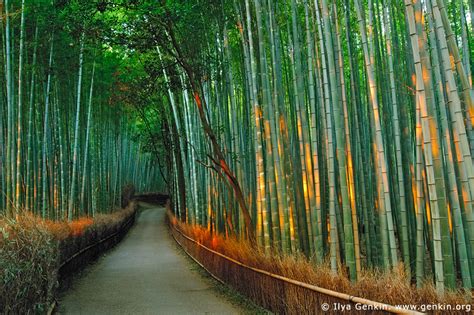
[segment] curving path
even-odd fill
[[[168,232],[168,228],[164,221],[165,211],[163,207],[145,208],[139,216],[135,224],[123,241],[86,271],[84,276],[76,281],[72,287],[59,302],[59,314],[221,314],[240,314],[237,308],[217,295],[205,280],[193,270],[186,258],[176,252],[175,244]]]

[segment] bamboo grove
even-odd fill
[[[438,291],[459,287],[471,288],[474,278],[474,178],[473,157],[474,143],[471,68],[473,2],[441,0],[285,0],[228,0],[183,2],[175,1],[181,16],[161,8],[155,15],[149,5],[145,23],[135,25],[135,31],[148,29],[155,69],[149,72],[160,78],[164,90],[160,100],[161,115],[168,132],[168,165],[171,169],[169,185],[177,215],[190,223],[199,224],[226,235],[248,236],[247,208],[257,243],[268,252],[294,253],[301,252],[317,263],[328,262],[334,272],[347,268],[350,279],[357,280],[363,269],[378,268],[388,270],[402,263],[413,282],[420,286],[429,278],[434,282]],[[239,200],[240,188],[246,202]]]
[[[1,29],[0,124],[0,213],[13,216],[26,210],[48,219],[71,220],[84,215],[92,216],[98,213],[107,212],[120,205],[122,190],[125,186],[133,184],[140,191],[157,190],[160,182],[156,168],[149,153],[141,153],[140,145],[132,140],[130,128],[115,91],[120,80],[119,68],[122,57],[104,48],[94,37],[94,29],[89,16],[83,12],[76,14],[76,21],[66,19],[61,13],[65,8],[47,1],[6,1],[0,1],[1,15]]]

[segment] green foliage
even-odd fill
[[[126,98],[128,92],[144,74],[141,57],[131,50],[116,44],[118,29],[128,18],[127,13],[132,4],[124,3],[108,3],[105,9],[98,7],[98,1],[44,1],[32,3],[26,0],[23,15],[18,1],[2,6],[2,10],[9,9],[9,25],[2,24],[8,34],[24,34],[23,38],[2,37],[3,50],[2,67],[8,70],[0,81],[1,98],[0,105],[0,142],[7,144],[0,148],[1,165],[0,172],[0,211],[13,215],[21,207],[49,218],[62,219],[68,211],[71,218],[85,213],[108,212],[120,203],[122,186],[131,182],[137,184],[137,189],[146,190],[162,185],[155,166],[148,162],[152,155],[140,150],[141,145],[130,141],[134,120],[134,104]],[[147,180],[140,179],[147,173]],[[143,164],[134,164],[137,159]]]

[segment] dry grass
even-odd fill
[[[116,232],[120,231],[129,218],[135,214],[137,207],[136,202],[132,202],[124,209],[107,214],[99,214],[92,218],[86,217],[70,222],[65,221],[55,222],[48,222],[48,227],[54,238],[58,241],[60,250],[60,263],[64,263],[69,258],[77,252]],[[66,272],[71,272],[85,263],[85,261],[79,261],[73,267]],[[107,247],[99,248],[97,253],[107,249]]]
[[[71,222],[63,221],[58,222],[47,220],[43,220],[28,213],[23,213],[17,216],[15,220],[0,217],[0,314],[16,314],[45,313],[53,298],[58,284],[59,266],[66,260],[80,250],[116,232],[121,231],[130,218],[135,214],[137,207],[136,202],[131,202],[126,208],[106,215],[97,215],[94,219],[86,217],[75,220]],[[74,262],[73,268],[69,268],[66,272],[70,272],[74,269],[87,263],[90,256],[86,256]],[[117,242],[119,237],[112,240],[107,244],[96,249],[97,253],[103,251]]]
[[[57,285],[58,247],[47,227],[45,222],[31,215],[25,214],[20,216],[15,220],[10,220],[3,217],[0,222],[0,313],[14,314],[44,313],[52,299]]]
[[[444,297],[438,295],[433,285],[428,283],[422,288],[417,288],[411,285],[402,265],[389,272],[364,270],[359,280],[352,284],[344,274],[333,275],[328,263],[316,264],[309,261],[303,256],[283,256],[275,254],[267,254],[250,246],[250,244],[232,238],[226,239],[219,235],[213,235],[206,229],[181,223],[169,213],[170,224],[175,226],[186,235],[209,248],[250,266],[267,271],[271,273],[339,292],[391,305],[449,304],[453,306],[472,303],[470,293],[459,291],[445,293]],[[174,233],[180,242],[185,246],[187,251],[215,275],[241,292],[258,304],[274,312],[289,314],[318,313],[322,303],[349,303],[339,299],[331,297],[268,277],[238,266],[216,255],[212,254],[187,240],[178,233]],[[352,305],[353,311],[356,305]]]

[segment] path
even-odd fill
[[[239,310],[216,294],[210,286],[196,271],[191,271],[193,267],[185,257],[177,253],[174,242],[169,234],[168,229],[164,221],[165,210],[161,207],[144,209],[139,216],[134,226],[124,240],[86,271],[84,276],[76,281],[59,303],[59,314],[221,314],[238,314]]]

